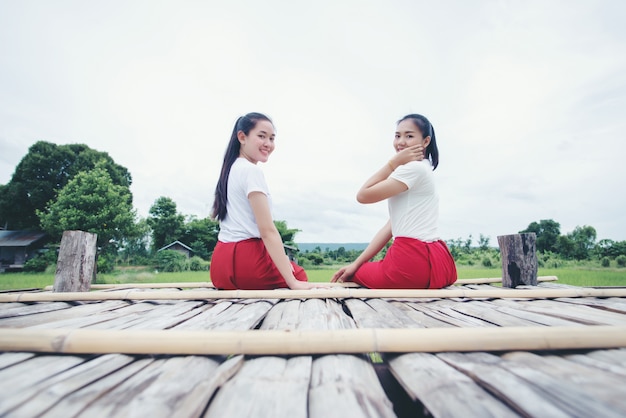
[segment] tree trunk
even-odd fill
[[[53,291],[58,292],[81,292],[90,290],[91,281],[95,274],[96,268],[96,248],[97,234],[80,231],[65,231],[62,238],[57,262],[57,266]]]
[[[537,270],[538,272],[536,249],[536,233],[523,233],[510,235],[498,236],[497,238],[500,249],[502,262],[502,287],[514,288],[520,285],[526,285],[537,286]]]

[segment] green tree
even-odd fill
[[[584,260],[590,258],[591,252],[595,246],[595,242],[597,237],[596,229],[591,226],[577,226],[569,235],[574,243],[574,250],[573,257],[578,260]]]
[[[177,212],[176,204],[171,198],[162,196],[157,199],[150,209],[147,221],[152,231],[152,245],[154,252],[175,240],[179,240],[182,235],[184,228],[184,216]]]
[[[557,242],[560,235],[560,224],[552,219],[545,220],[541,220],[538,222],[533,222],[524,230],[519,233],[536,233],[536,248],[538,252],[545,253],[546,251],[555,252],[557,251]]]
[[[198,219],[193,216],[189,216],[185,224],[179,240],[192,248],[195,255],[207,260],[209,259],[209,256],[215,247],[219,231],[219,223],[211,218]]]
[[[128,187],[114,184],[104,166],[98,165],[93,170],[81,172],[74,176],[59,192],[58,197],[49,204],[45,211],[36,211],[41,223],[41,228],[54,238],[59,240],[64,230],[80,230],[97,234],[98,246],[105,247],[114,242],[120,243],[125,237],[134,233],[134,222],[136,215],[132,205],[132,195]]]
[[[292,229],[288,228],[286,221],[282,220],[273,221],[279,233],[284,244],[291,245],[295,245],[294,243],[295,235],[301,230],[297,229]]]
[[[107,172],[113,184],[127,188],[132,184],[131,176],[127,169],[115,163],[107,153],[94,150],[83,144],[58,145],[40,140],[30,147],[28,152],[19,163],[9,183],[0,187],[0,225],[13,229],[35,229],[39,227],[39,218],[36,211],[45,211],[50,202],[56,198],[58,194],[78,173],[93,170],[97,164]]]
[[[148,247],[150,236],[150,229],[146,220],[142,218],[135,223],[135,227],[132,234],[127,235],[123,240],[120,246],[121,247],[117,258],[123,263],[133,265],[146,264],[149,257]]]
[[[479,235],[478,246],[479,244],[479,249],[483,251],[487,251],[489,248],[489,243],[490,239],[489,237],[482,234],[482,233]]]

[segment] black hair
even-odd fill
[[[242,131],[245,135],[249,135],[250,131],[255,128],[258,121],[264,120],[273,123],[270,118],[260,113],[252,112],[238,118],[234,126],[225,154],[220,176],[215,190],[215,194],[213,206],[212,217],[218,220],[224,220],[227,214],[227,199],[228,179],[233,164],[239,156],[240,152],[240,143],[237,136],[238,132]]]
[[[434,171],[437,167],[439,162],[439,155],[434,128],[430,122],[425,116],[418,114],[409,114],[400,119],[397,123],[410,119],[420,131],[423,137],[431,136],[431,140],[425,151],[424,157],[431,161]]]

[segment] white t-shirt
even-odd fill
[[[223,242],[236,242],[251,238],[260,238],[260,234],[248,197],[251,192],[262,192],[268,197],[268,201],[271,209],[272,205],[269,190],[262,170],[256,165],[250,162],[247,159],[239,157],[233,164],[229,175],[227,193],[227,213],[225,219],[220,221],[220,231],[218,235],[218,239]]]
[[[439,240],[438,227],[439,198],[436,189],[432,167],[430,160],[425,160],[411,162],[397,167],[390,177],[407,185],[409,189],[388,199],[388,204],[392,228],[393,237],[405,237],[418,239],[425,242],[431,242]]]

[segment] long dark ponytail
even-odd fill
[[[434,171],[437,167],[439,162],[439,155],[434,128],[430,122],[425,116],[418,114],[409,114],[400,119],[397,123],[401,122],[408,119],[412,120],[416,126],[421,132],[424,138],[430,135],[431,140],[425,151],[424,157],[430,160]]]
[[[224,220],[227,214],[227,199],[228,179],[233,164],[239,156],[240,152],[240,143],[237,135],[240,130],[246,135],[249,135],[250,131],[255,127],[258,121],[265,120],[272,123],[271,119],[260,113],[253,112],[238,118],[234,126],[225,154],[219,180],[216,187],[212,213],[212,217],[218,220]]]

